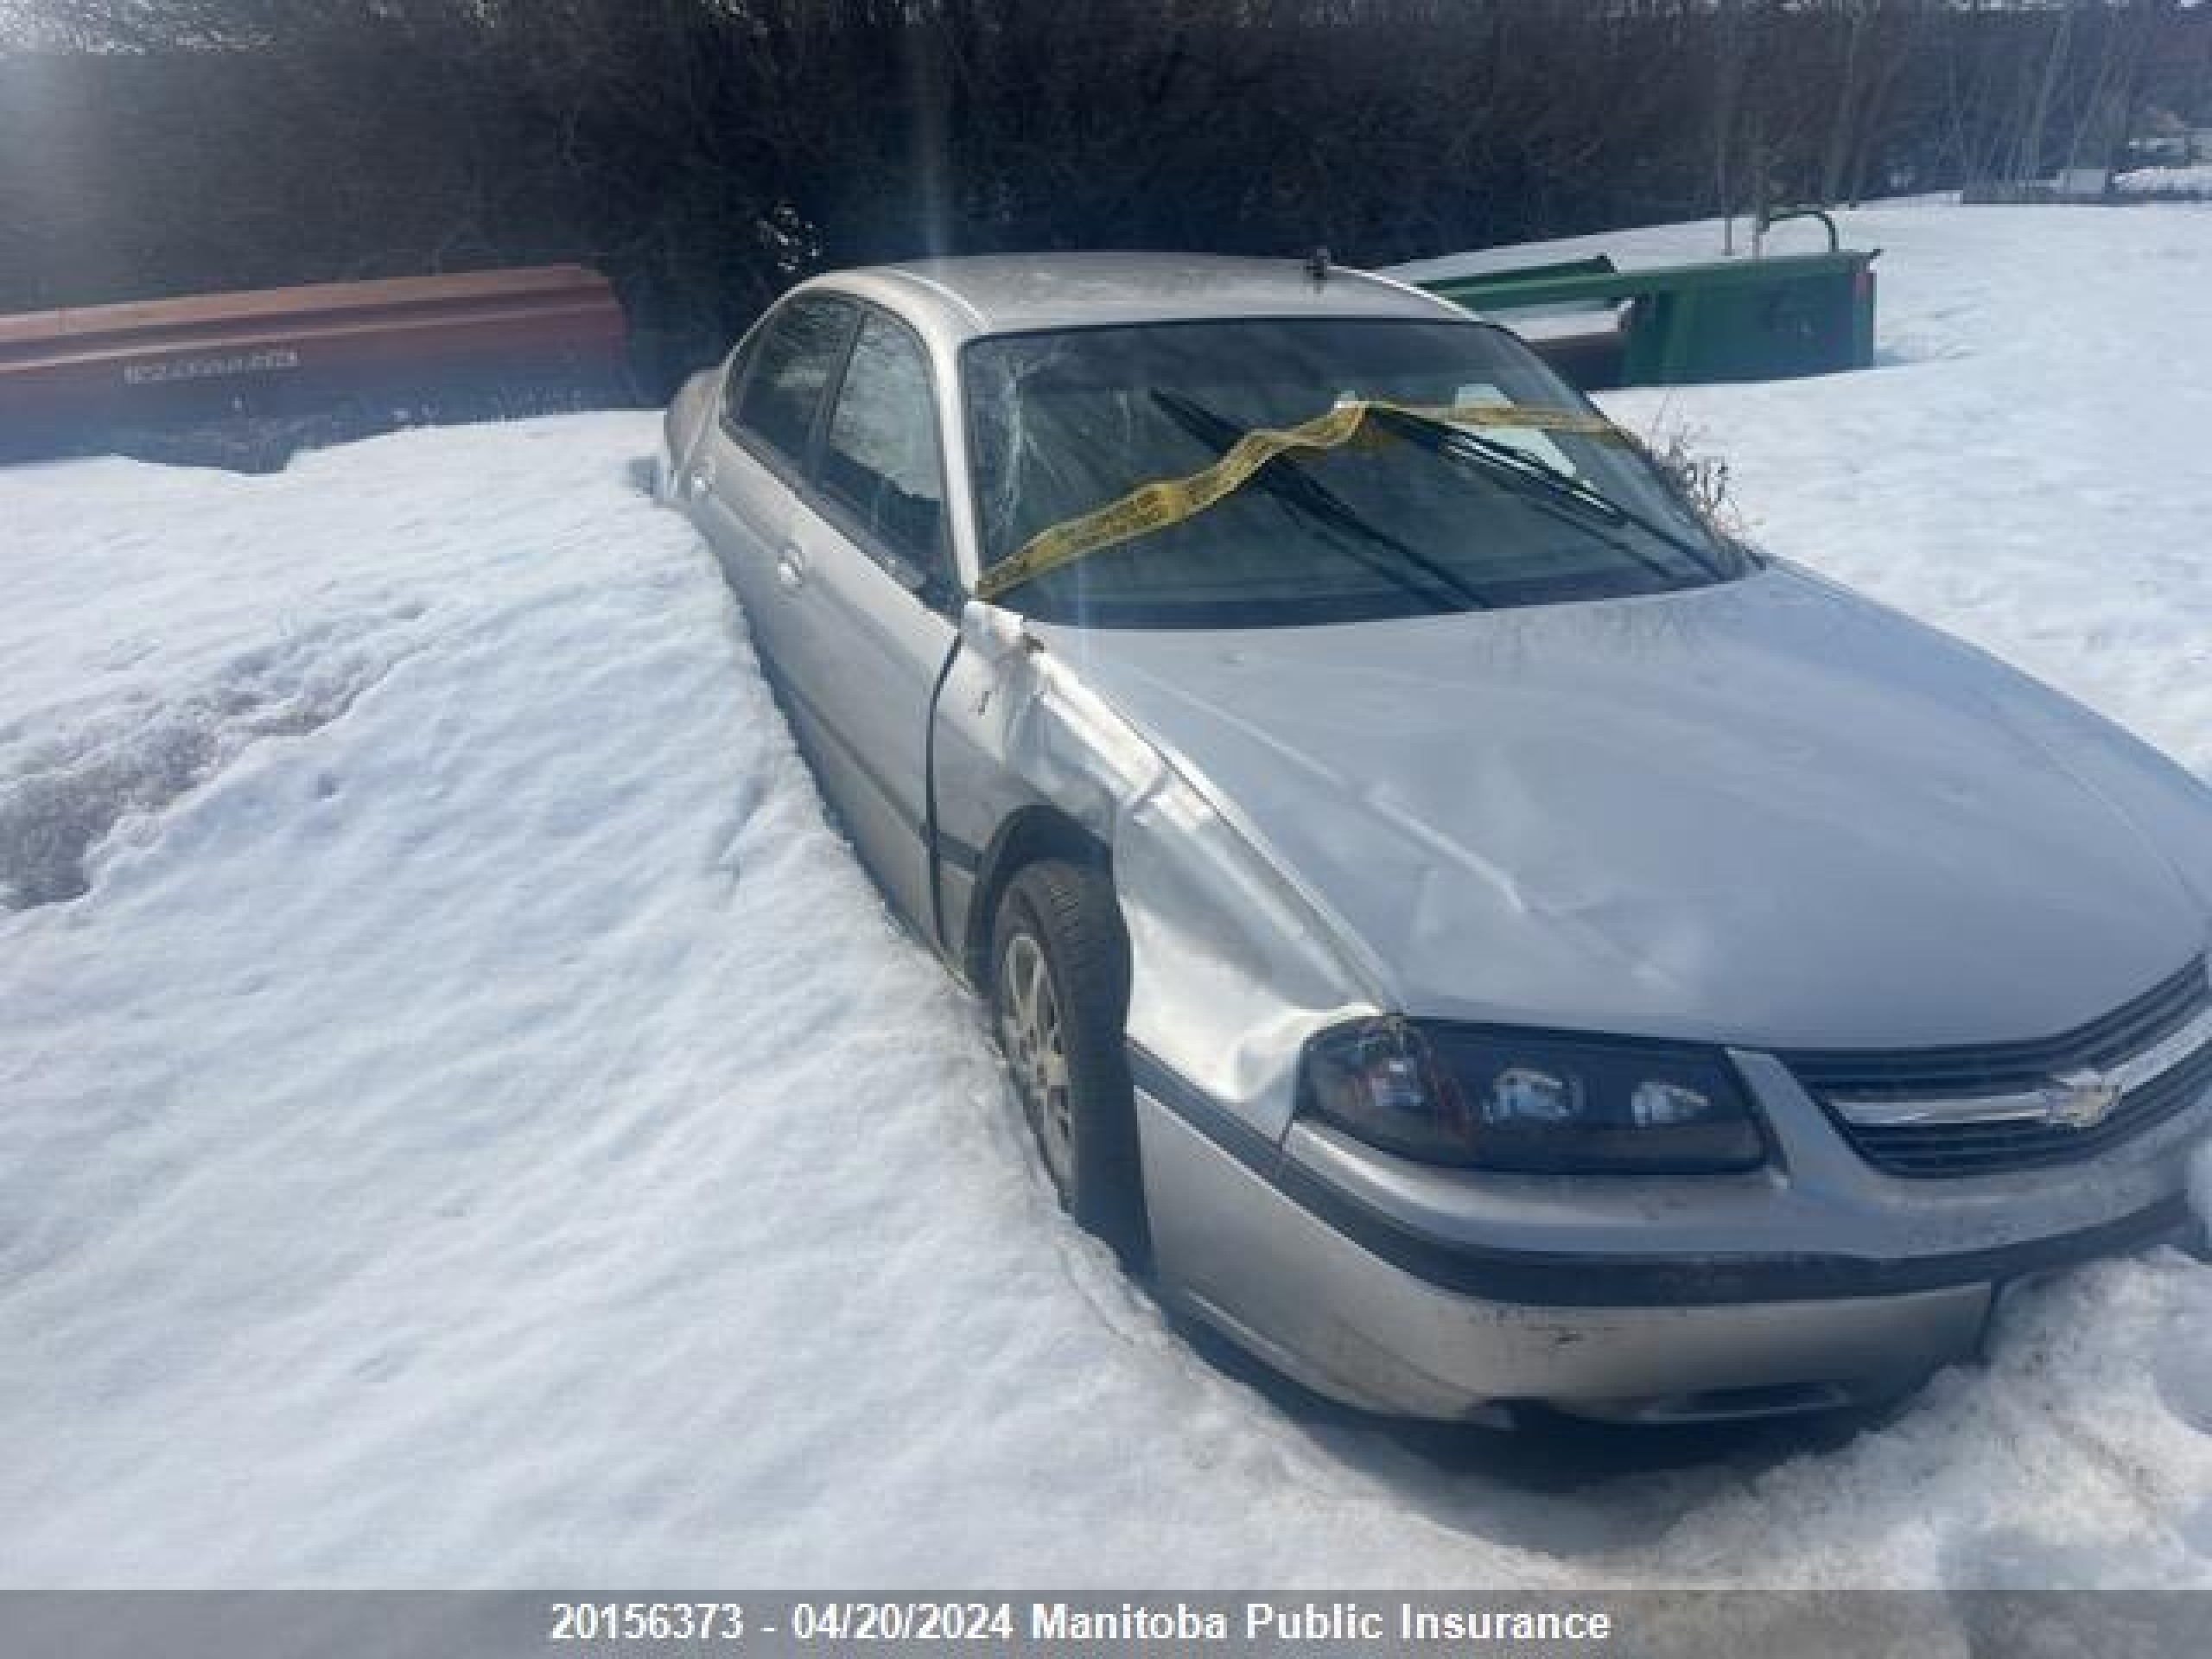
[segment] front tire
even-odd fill
[[[1148,1251],[1133,1097],[1123,1033],[1128,998],[1128,945],[1110,882],[1103,870],[1055,860],[1027,865],[1009,882],[997,910],[993,936],[991,989],[994,1024],[1029,1124],[1062,1205],[1078,1224],[1106,1241],[1131,1268],[1142,1267]]]

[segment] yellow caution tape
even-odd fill
[[[1382,411],[1468,428],[1519,428],[1588,437],[1609,442],[1630,442],[1627,435],[1602,416],[1553,408],[1494,404],[1418,407],[1376,400],[1346,400],[1315,418],[1287,429],[1257,429],[1246,433],[1217,461],[1201,471],[1179,478],[1150,481],[1094,511],[1052,524],[1029,539],[1017,551],[981,574],[975,592],[985,601],[1097,551],[1157,532],[1203,512],[1241,487],[1276,456],[1293,451],[1324,451],[1340,448],[1363,435],[1371,416]]]

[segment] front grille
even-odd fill
[[[2201,958],[2162,984],[2107,1016],[2056,1038],[2017,1043],[1892,1052],[1829,1051],[1789,1053],[1781,1057],[1862,1156],[1889,1173],[1912,1177],[1966,1176],[2050,1166],[2088,1158],[2183,1111],[2212,1087],[2212,1046],[2199,1051],[2172,1069],[2128,1090],[2104,1120],[2081,1129],[2031,1119],[1880,1125],[1853,1124],[1836,1109],[1836,1102],[1966,1099],[2029,1091],[2070,1071],[2109,1069],[2142,1052],[2212,1005],[2212,991]]]

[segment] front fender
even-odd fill
[[[1318,1029],[1381,1009],[1380,977],[1346,933],[1257,849],[1229,809],[1166,759],[1083,682],[1079,664],[1060,659],[1021,628],[1018,616],[974,602],[963,622],[963,644],[938,697],[933,777],[941,850],[985,847],[1008,814],[1046,803],[1108,849],[1132,954],[1128,1038],[1272,1141],[1287,1130],[1294,1102],[1297,1062],[1305,1040]]]

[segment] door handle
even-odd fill
[[[803,552],[796,543],[785,542],[778,550],[776,562],[776,576],[780,586],[787,592],[795,593],[804,587],[806,580],[806,563]]]

